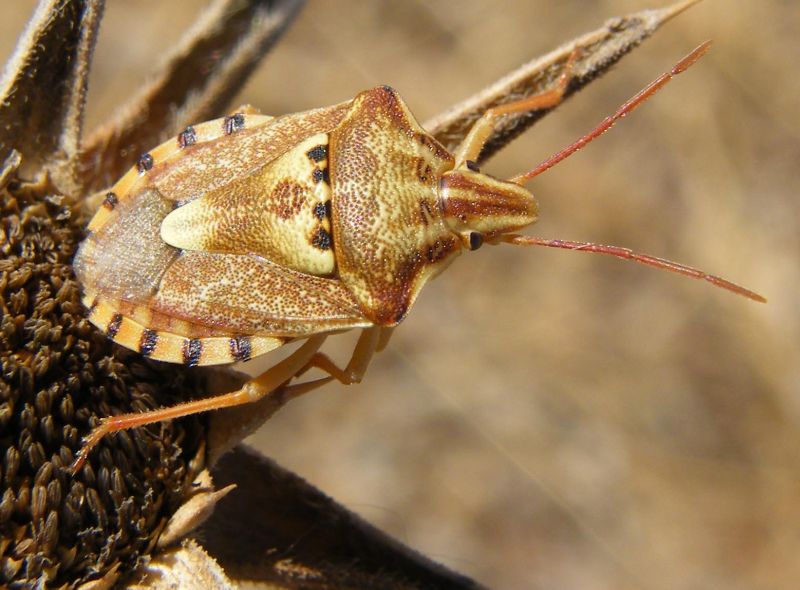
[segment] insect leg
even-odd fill
[[[482,149],[495,127],[498,117],[505,115],[528,112],[555,107],[561,102],[570,80],[575,61],[582,54],[579,47],[572,51],[554,88],[526,98],[488,109],[472,127],[467,136],[460,145],[455,155],[455,168],[463,167],[467,161],[474,161],[478,160]]]
[[[327,373],[343,384],[359,383],[362,379],[371,360],[380,345],[388,343],[388,336],[382,338],[385,328],[376,326],[363,329],[350,360],[344,369],[340,369],[326,354],[316,352],[301,372],[304,372],[312,368],[319,368]]]
[[[94,429],[85,440],[71,468],[73,473],[78,473],[91,450],[109,433],[181,417],[197,413],[240,405],[257,401],[275,390],[298,374],[311,361],[326,338],[324,334],[309,338],[307,342],[291,355],[259,376],[250,380],[240,390],[208,398],[191,401],[166,408],[146,412],[126,414],[104,418],[99,426]]]
[[[376,347],[376,352],[380,352],[384,350],[388,344],[391,337],[396,327],[386,327],[381,329],[378,343]]]

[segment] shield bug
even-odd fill
[[[687,266],[613,246],[532,237],[512,233],[537,221],[538,203],[523,184],[592,141],[705,54],[710,43],[704,43],[618,109],[591,132],[530,171],[504,181],[483,173],[474,165],[497,120],[504,115],[551,107],[561,102],[578,50],[573,54],[556,86],[551,91],[486,111],[453,155],[422,129],[397,93],[387,86],[364,91],[350,101],[325,108],[273,118],[248,111],[186,128],[174,139],[141,156],[136,166],[111,188],[88,227],[89,233],[74,261],[91,322],[118,343],[157,360],[193,366],[243,362],[294,340],[307,339],[292,355],[236,391],[151,412],[106,418],[90,435],[75,462],[78,469],[89,451],[106,433],[199,412],[253,402],[315,366],[330,375],[326,378],[296,387],[312,388],[333,378],[347,384],[360,381],[374,353],[384,346],[392,329],[405,318],[422,288],[464,250],[474,250],[485,244],[537,245],[607,254],[702,279],[751,299],[765,301],[761,296],[725,280]],[[363,330],[348,365],[342,370],[318,350],[328,334],[356,328]]]

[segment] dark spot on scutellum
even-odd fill
[[[244,128],[245,122],[245,118],[243,113],[237,113],[225,117],[223,125],[224,133],[228,135],[240,130]]]
[[[250,337],[246,336],[238,336],[230,339],[229,344],[231,356],[235,361],[248,361],[251,357],[251,344]]]
[[[314,162],[319,162],[325,160],[327,157],[327,148],[323,145],[319,145],[309,150],[306,154],[309,159]]]
[[[145,329],[142,333],[139,345],[139,350],[142,355],[146,356],[150,356],[156,348],[158,340],[158,335],[156,331],[149,329]]]
[[[137,169],[140,174],[142,174],[149,170],[153,167],[154,161],[152,157],[149,153],[145,153],[138,158],[137,165]]]
[[[329,202],[324,203],[317,203],[314,208],[314,216],[321,220],[325,218],[328,214]]]
[[[321,250],[326,250],[330,249],[332,242],[331,235],[323,228],[318,228],[311,240],[311,244],[315,247]]]
[[[110,338],[114,338],[118,332],[123,318],[121,314],[115,313],[112,317],[108,324],[106,328],[106,333]]]
[[[195,144],[197,138],[195,129],[191,126],[187,126],[178,136],[178,145],[181,149]]]
[[[467,160],[465,163],[467,168],[472,171],[475,172],[480,172],[480,169],[477,163],[473,160]]]
[[[102,206],[109,210],[113,210],[118,203],[118,199],[115,193],[111,192],[108,192],[105,197],[104,202],[103,200]]]
[[[183,363],[188,367],[194,367],[198,365],[202,354],[202,344],[201,339],[193,338],[185,340],[184,341],[182,349]]]
[[[472,231],[469,235],[469,247],[472,251],[476,250],[482,246],[484,242],[484,236],[479,232]]]

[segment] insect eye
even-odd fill
[[[481,233],[473,231],[469,235],[469,247],[471,251],[476,250],[481,247],[484,241],[484,237]]]

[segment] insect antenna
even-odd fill
[[[604,254],[628,260],[702,280],[758,302],[767,302],[764,297],[750,290],[722,278],[670,260],[635,252],[627,248],[593,243],[541,238],[512,234],[503,234],[490,239],[492,243],[504,242],[515,245],[528,246],[541,246]],[[607,117],[591,131],[570,145],[550,157],[528,172],[512,177],[508,181],[522,185],[571,155],[607,131],[620,119],[624,117],[670,82],[675,76],[685,71],[700,59],[710,49],[711,41],[705,41],[683,58],[669,71],[660,76],[618,108],[615,113]]]
[[[627,248],[593,243],[541,238],[514,234],[504,234],[491,238],[490,243],[504,242],[515,245],[526,246],[541,246],[585,252],[604,254],[681,274],[689,277],[707,281],[716,286],[758,302],[765,303],[766,299],[757,293],[717,276],[709,274],[698,269],[665,259],[633,251]]]
[[[709,49],[712,42],[708,40],[696,48],[682,59],[669,71],[660,76],[618,108],[616,112],[606,118],[594,129],[570,145],[550,157],[528,172],[512,177],[509,181],[522,185],[568,157],[610,129],[619,119],[623,118],[669,83],[675,76],[685,71],[700,59]]]

